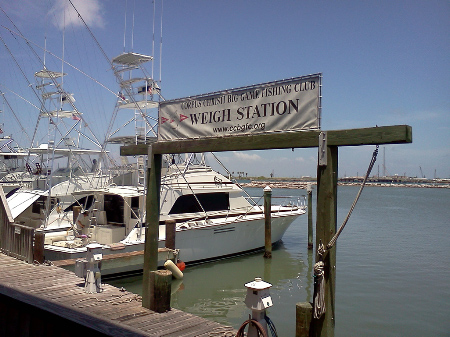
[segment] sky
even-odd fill
[[[413,144],[382,146],[373,174],[420,176],[450,178],[450,71],[449,66],[450,44],[450,1],[252,1],[210,1],[204,0],[151,2],[143,0],[71,0],[86,24],[75,14],[68,0],[15,0],[0,0],[0,62],[0,89],[17,114],[13,119],[5,113],[11,109],[1,102],[3,129],[20,143],[27,141],[17,119],[25,129],[34,130],[37,110],[20,96],[37,105],[29,89],[35,71],[42,67],[44,48],[50,52],[45,55],[46,66],[62,68],[61,58],[65,59],[64,72],[69,73],[63,84],[75,93],[77,106],[99,139],[103,137],[115,103],[118,86],[108,61],[126,50],[154,56],[152,75],[159,81],[164,99],[179,98],[322,72],[322,130],[335,130],[406,124],[412,126]],[[244,172],[250,176],[300,177],[317,175],[317,149],[296,149],[216,153],[218,157],[231,172]],[[339,148],[339,177],[363,175],[367,169],[374,146]]]

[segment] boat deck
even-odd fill
[[[76,331],[86,331],[102,336],[213,336],[236,336],[234,329],[176,309],[172,309],[165,313],[157,313],[142,307],[140,296],[106,284],[102,284],[103,289],[102,293],[88,294],[84,292],[84,280],[76,276],[73,272],[51,265],[39,265],[26,263],[0,253],[0,311],[0,335],[10,335],[26,331],[31,335],[42,335],[49,336],[58,335],[49,332],[56,329],[58,318],[71,323],[66,325],[64,336],[74,336]],[[34,318],[39,312],[44,312],[45,321]],[[18,315],[17,309],[19,301],[23,307]],[[55,323],[52,327],[52,316]]]

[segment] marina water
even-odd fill
[[[450,190],[434,188],[366,187],[346,227],[337,242],[336,311],[335,336],[450,336],[450,204]],[[274,286],[270,290],[274,305],[268,311],[268,315],[274,323],[280,337],[295,336],[295,306],[297,302],[312,301],[314,256],[307,248],[307,215],[295,220],[283,238],[283,242],[274,249],[272,259],[263,259],[262,252],[190,267],[184,271],[185,280],[173,284],[172,307],[237,328],[247,319],[250,312],[243,303],[246,292],[244,284],[259,276]],[[345,217],[359,189],[355,186],[338,186],[338,228]],[[107,281],[112,284],[136,293],[142,294],[142,275]],[[273,189],[273,196],[304,195],[305,190]],[[262,195],[262,189],[247,189],[250,195]],[[314,189],[313,203],[316,197]]]

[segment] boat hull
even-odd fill
[[[180,251],[180,259],[186,263],[196,263],[203,262],[208,260],[221,258],[256,250],[264,247],[265,239],[265,222],[264,217],[259,217],[255,219],[241,222],[233,222],[226,224],[207,227],[196,230],[188,229],[177,232],[176,237],[176,246]],[[271,230],[272,244],[280,240],[289,226],[298,216],[292,215],[272,218],[272,226]]]
[[[244,254],[263,248],[265,240],[265,222],[263,216],[255,216],[245,221],[235,221],[228,219],[217,221],[212,225],[193,228],[177,228],[175,243],[179,253],[178,258],[188,265]],[[103,249],[103,259],[101,267],[102,276],[138,272],[143,269],[144,257],[144,241],[138,242],[124,244],[121,249],[105,247]],[[75,269],[75,259],[86,257],[86,249],[65,249],[52,246],[45,246],[45,258],[68,269]],[[285,215],[272,216],[272,243],[279,242],[287,229],[296,218],[305,212],[298,211]],[[171,258],[170,254],[159,252],[159,265],[162,265],[167,258]],[[160,234],[159,247],[165,247],[165,238]]]

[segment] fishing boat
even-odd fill
[[[87,133],[83,117],[74,104],[75,100],[72,94],[65,91],[62,86],[61,80],[66,74],[62,72],[51,71],[45,67],[41,70],[35,73],[36,83],[35,87],[40,94],[41,104],[34,134],[31,145],[22,156],[25,162],[25,170],[12,172],[4,176],[1,181],[3,186],[8,187],[15,186],[14,190],[10,191],[7,200],[15,222],[43,230],[49,234],[72,228],[64,218],[67,214],[65,210],[70,209],[71,205],[77,202],[73,195],[74,192],[103,187],[111,183],[110,173],[102,171],[100,158],[107,153],[99,145],[97,149],[88,149],[80,147],[80,142]],[[96,139],[89,135],[87,139]]]
[[[167,168],[167,172],[161,182],[159,237],[159,247],[164,249],[166,237],[165,221],[171,219],[176,221],[176,232],[175,239],[178,258],[187,264],[198,263],[247,253],[264,247],[265,220],[263,207],[248,196],[238,184],[204,164],[193,164],[188,162],[184,165],[172,165]],[[106,275],[143,270],[143,254],[145,239],[145,207],[146,197],[142,188],[137,186],[112,186],[90,192],[86,206],[89,219],[89,230],[80,235],[73,223],[73,229],[46,237],[45,258],[52,261],[63,260],[72,260],[85,257],[87,244],[94,242],[102,245],[102,253],[105,259],[102,266],[102,274]],[[296,218],[305,213],[305,203],[300,200],[290,200],[289,204],[271,206],[272,228],[272,243],[280,241],[286,230]],[[112,254],[120,254],[120,258],[114,259]]]

